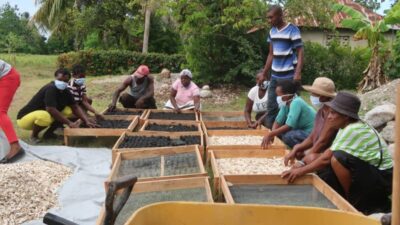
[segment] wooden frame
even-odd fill
[[[206,172],[204,167],[198,146],[181,146],[179,147],[175,147],[156,149],[150,151],[148,150],[142,150],[123,152],[118,153],[110,174],[105,184],[107,190],[108,185],[113,179],[117,178],[120,166],[123,160],[130,160],[135,159],[152,157],[159,156],[162,158],[168,155],[173,155],[183,153],[188,153],[192,152],[196,154],[196,156],[199,168],[199,173],[189,174],[174,175],[168,176],[164,176],[163,172],[164,170],[164,164],[162,159],[161,162],[161,177],[149,177],[139,178],[139,181],[163,180],[168,179],[174,179],[187,177],[206,176]]]
[[[220,189],[220,179],[222,175],[220,172],[219,167],[218,169],[217,159],[228,158],[263,158],[284,157],[287,153],[288,155],[289,151],[283,148],[279,149],[265,150],[264,151],[251,149],[251,150],[247,149],[238,151],[223,150],[213,151],[214,150],[209,151],[210,158],[209,159],[207,165],[210,164],[211,168],[213,172],[214,189],[215,193],[218,193]]]
[[[268,129],[261,125],[262,126],[257,127],[257,129],[248,128],[247,122],[245,121],[202,121],[202,126],[204,133],[207,133],[209,131],[225,131],[229,130],[240,131],[245,132],[251,130],[268,130]],[[211,128],[215,128],[218,127],[225,127],[240,128],[244,128],[242,129],[217,129],[219,130],[213,129],[209,129]]]
[[[144,120],[144,119],[148,112],[148,109],[144,109],[126,108],[119,108],[115,109],[118,111],[131,112],[137,112],[142,111],[142,114],[140,116],[136,115],[106,115],[104,114],[108,111],[108,107],[101,112],[101,114],[110,117],[125,117],[129,118],[133,116],[139,117],[139,119]]]
[[[160,191],[175,190],[183,189],[204,187],[207,197],[207,202],[214,203],[208,179],[208,177],[192,177],[190,178],[172,179],[168,180],[148,181],[141,181],[135,184],[132,192],[133,194],[137,193],[152,192]],[[96,225],[103,225],[104,220],[105,216],[105,209],[103,205],[100,214],[96,222]]]
[[[174,131],[176,132],[168,131],[158,131],[146,130],[149,124],[169,125],[176,125],[180,124],[186,126],[195,126],[197,127],[197,131],[189,131],[192,132],[197,132],[202,133],[202,127],[200,123],[195,121],[187,121],[181,120],[177,121],[169,120],[146,120],[143,125],[140,129],[139,132],[144,133],[161,134],[165,134],[176,133],[189,132],[187,131]]]
[[[316,175],[310,174],[297,178],[293,184],[288,184],[288,180],[282,179],[280,175],[239,175],[221,176],[221,189],[227,203],[230,204],[235,204],[235,202],[228,187],[232,185],[257,184],[297,185],[311,184],[339,209],[343,211],[355,213],[359,213],[356,209],[327,184],[323,181]]]
[[[202,133],[200,132],[171,132],[167,135],[168,134],[157,134],[142,132],[124,132],[119,138],[112,149],[112,161],[114,165],[114,163],[118,152],[134,151],[141,150],[154,150],[173,147],[173,146],[158,147],[140,148],[119,148],[120,145],[123,141],[126,136],[144,136],[148,137],[155,136],[160,136],[174,138],[178,138],[182,136],[200,136],[201,145],[200,143],[199,148],[199,149],[202,156],[204,155],[204,138]]]
[[[156,119],[151,119],[149,118],[151,113],[154,112],[154,113],[163,112],[168,113],[172,113],[175,111],[171,110],[161,110],[153,109],[149,109],[144,119],[147,120],[156,120]],[[185,110],[180,113],[185,114],[195,114],[195,120],[172,120],[175,121],[195,121],[199,122],[200,121],[198,113],[195,112],[191,110]],[[166,120],[168,119],[163,119]]]
[[[224,112],[220,111],[217,111],[213,112],[200,112],[200,120],[204,122],[209,121],[228,121],[232,122],[237,121],[245,121],[244,112],[242,111],[230,111]],[[211,120],[206,117],[241,117],[244,119],[240,120],[221,120],[217,118],[215,120]]]
[[[68,147],[69,137],[117,137],[123,134],[124,132],[129,131],[133,131],[138,124],[139,123],[139,119],[136,115],[133,119],[128,119],[127,120],[125,116],[117,117],[119,116],[104,116],[106,120],[124,120],[131,121],[130,125],[126,128],[115,129],[111,128],[65,128],[64,131],[64,142]]]

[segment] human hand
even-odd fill
[[[303,176],[304,174],[303,170],[300,168],[293,168],[287,171],[284,171],[281,176],[283,179],[287,179],[289,183],[293,183],[297,178]]]
[[[173,110],[174,112],[179,114],[180,112],[181,114],[181,110],[178,108],[174,108]]]
[[[259,126],[259,122],[257,120],[256,122],[252,122],[249,126],[249,128],[255,129]]]
[[[284,165],[287,166],[289,165],[289,161],[293,161],[295,158],[295,154],[296,154],[294,150],[294,148],[289,154],[285,155],[284,160]]]
[[[78,120],[74,122],[69,122],[67,125],[68,127],[73,128],[79,128],[81,124],[80,120]]]
[[[87,123],[86,121],[86,126],[90,128],[97,128],[101,127],[97,124],[89,121]]]
[[[109,111],[107,112],[112,112],[116,110],[116,105],[115,104],[111,104],[109,105],[107,110]]]
[[[268,148],[272,143],[274,139],[274,137],[269,134],[265,136],[264,136],[261,146],[264,149]]]
[[[87,121],[91,123],[96,123],[97,122],[96,119],[97,118],[89,117],[88,116]]]
[[[301,81],[301,74],[297,72],[296,72],[294,76],[294,81],[302,82]]]

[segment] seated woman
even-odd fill
[[[280,80],[277,85],[276,91],[278,104],[280,109],[272,128],[272,131],[267,134],[263,139],[262,146],[264,148],[268,147],[276,136],[282,139],[283,142],[291,148],[305,140],[310,134],[314,126],[314,122],[316,114],[315,110],[304,101],[301,97],[297,96],[298,86],[293,80]]]
[[[256,85],[249,91],[247,100],[244,112],[245,119],[249,128],[253,128],[253,129],[257,128],[261,124],[265,126],[264,121],[265,116],[266,118],[267,108],[267,103],[268,97],[267,93],[268,83],[265,79],[261,70],[256,77]],[[257,120],[253,122],[251,118],[251,114],[254,111],[256,114],[255,118]]]
[[[199,88],[192,80],[192,74],[190,70],[185,69],[180,72],[180,79],[178,79],[173,83],[170,96],[170,100],[165,104],[165,109],[171,109],[178,113],[182,110],[191,110],[200,111],[200,92]]]

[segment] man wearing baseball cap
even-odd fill
[[[338,129],[331,129],[327,124],[327,118],[330,110],[326,103],[330,102],[336,95],[334,82],[330,79],[325,77],[318,77],[313,82],[312,86],[303,86],[303,88],[310,93],[310,101],[314,107],[318,109],[318,111],[315,118],[314,127],[311,133],[302,143],[295,145],[293,149],[289,154],[285,156],[284,162],[286,166],[290,160],[297,158],[299,163],[308,163],[315,159],[318,155],[315,154],[321,154],[325,150],[330,147],[337,133]]]
[[[360,99],[356,96],[348,92],[339,92],[333,101],[325,104],[331,109],[327,119],[333,128],[340,129],[333,143],[320,157],[308,164],[290,170],[283,173],[282,176],[292,182],[298,177],[314,171],[326,170],[325,174],[331,174],[322,178],[333,188],[353,205],[358,210],[366,214],[390,211],[390,201],[389,197],[392,192],[393,161],[388,150],[388,146],[378,132],[366,123],[361,121],[358,115],[361,103]]]
[[[129,108],[152,109],[156,109],[156,102],[154,98],[154,78],[150,75],[150,71],[147,65],[140,65],[136,71],[132,75],[125,79],[123,83],[117,88],[113,95],[112,102],[109,106],[108,110],[112,111],[116,109],[116,105],[118,98],[120,103],[122,104],[124,108]],[[125,93],[120,96],[120,94],[129,86],[129,92]]]

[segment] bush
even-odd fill
[[[180,71],[181,65],[185,63],[185,56],[176,54],[172,55],[153,53],[144,54],[135,52],[115,50],[107,51],[88,51],[83,51],[66,53],[59,56],[57,62],[59,67],[71,68],[75,64],[80,64],[86,67],[87,73],[95,76],[99,75],[120,74],[129,70],[142,64],[147,64],[152,72],[160,72],[163,68],[167,68],[172,71]]]
[[[319,44],[307,42],[305,45],[305,53],[304,66],[302,74],[303,84],[312,84],[315,78],[322,76],[328,77],[334,81],[337,89],[340,90],[347,89],[352,90],[357,88],[358,83],[362,80],[363,72],[366,68],[368,64],[370,56],[370,53],[368,49],[355,49],[353,50],[349,47],[341,46],[336,43],[332,43],[329,47],[325,47]]]
[[[392,47],[391,45],[391,50],[387,61],[385,64],[385,75],[386,75],[391,79],[395,79],[400,78],[400,33],[397,33],[395,42],[394,43]]]

